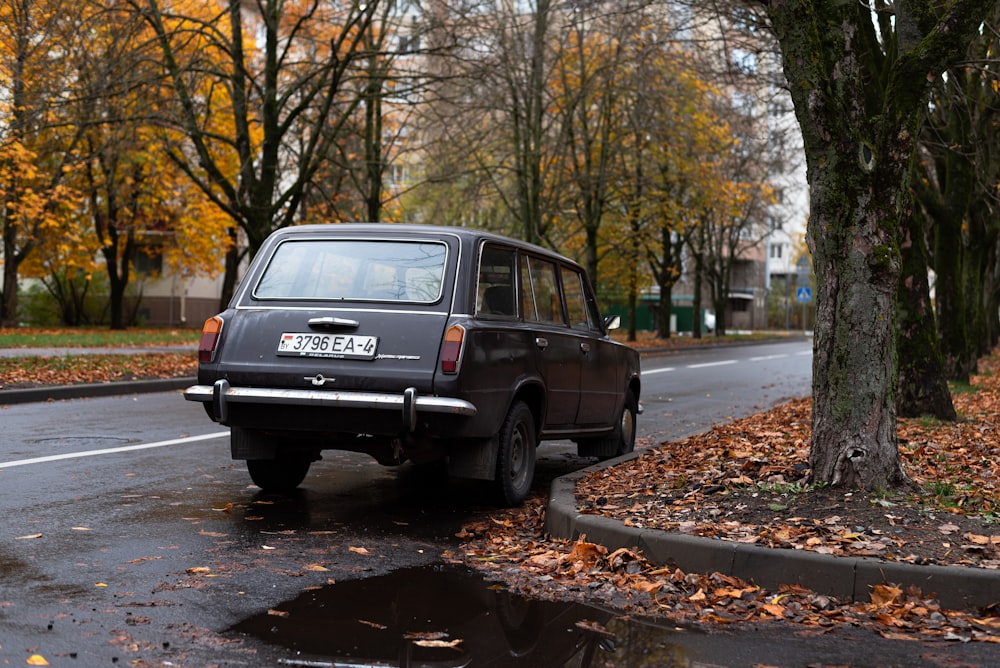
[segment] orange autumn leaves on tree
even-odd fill
[[[6,130],[0,137],[0,193],[3,197],[5,238],[15,241],[6,248],[7,269],[15,275],[88,282],[106,262],[108,273],[121,276],[132,259],[127,245],[114,240],[128,236],[151,253],[163,252],[168,265],[181,274],[217,272],[225,237],[219,224],[224,217],[167,158],[154,120],[163,107],[155,98],[157,75],[143,46],[148,40],[121,6],[114,8],[88,2],[71,4],[57,0],[30,3],[5,3],[0,13],[0,85],[14,93],[0,109],[0,123]],[[64,48],[56,51],[41,46],[59,42]],[[17,294],[9,288],[4,296]]]
[[[663,239],[690,240],[691,249],[721,264],[746,251],[747,242],[722,248],[724,238],[750,238],[749,228],[762,219],[762,209],[774,200],[773,188],[759,174],[767,172],[759,164],[750,170],[736,158],[754,151],[742,148],[724,110],[728,105],[726,92],[704,80],[691,65],[691,55],[663,36],[663,32],[645,24],[637,13],[638,20],[609,20],[576,14],[562,34],[553,35],[550,48],[555,62],[546,82],[549,103],[545,110],[545,122],[563,145],[552,145],[542,189],[555,201],[548,238],[555,239],[560,250],[583,258],[601,286],[616,291],[636,291],[654,282],[664,289],[681,276],[676,266],[679,250],[662,248]],[[635,271],[648,263],[657,267],[653,276]],[[693,241],[701,230],[706,241],[700,244]]]
[[[38,235],[58,219],[60,206],[74,198],[65,185],[64,176],[71,167],[74,146],[80,132],[64,118],[68,50],[49,50],[46,45],[53,43],[70,44],[73,37],[71,27],[77,8],[58,0],[13,0],[0,4],[0,89],[5,93],[0,99],[0,225],[3,233],[3,277],[0,325],[15,322],[17,313],[17,279],[20,266],[35,250]]]

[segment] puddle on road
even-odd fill
[[[461,567],[438,565],[399,570],[384,576],[342,582],[312,590],[234,626],[229,632],[249,636],[289,650],[284,666],[486,666],[555,668],[615,665],[668,667],[693,665],[678,642],[685,633],[628,621],[601,610],[580,604],[551,602],[523,598],[485,581],[477,573]]]

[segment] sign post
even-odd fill
[[[803,253],[800,257],[796,264],[797,278],[797,292],[796,290],[797,301],[802,304],[802,326],[804,334],[807,330],[806,319],[806,304],[811,302],[812,298],[809,273],[810,271],[810,262],[808,256]]]

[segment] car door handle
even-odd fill
[[[548,340],[543,337],[536,337],[535,342],[537,347],[541,350],[545,350],[548,345]]]
[[[591,349],[591,345],[590,344],[586,342],[582,342],[580,345],[580,349],[583,354],[585,354],[589,353]]]

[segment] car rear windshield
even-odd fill
[[[275,250],[254,290],[254,297],[259,300],[310,300],[415,302],[430,303],[438,300],[441,296],[447,253],[447,244],[432,241],[315,239],[282,242]]]

